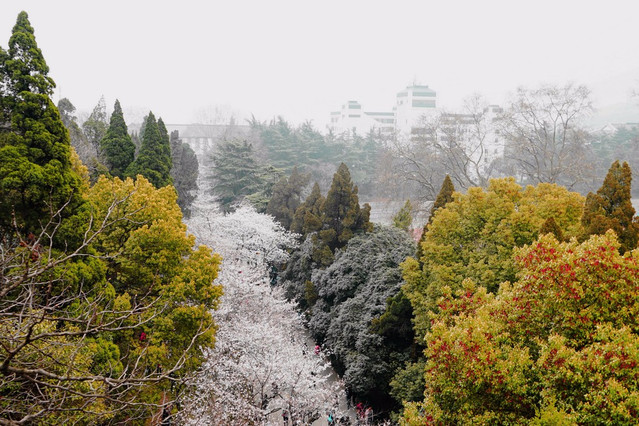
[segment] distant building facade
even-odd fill
[[[359,134],[365,134],[372,130],[387,134],[402,133],[409,136],[414,128],[418,127],[424,116],[434,116],[437,111],[437,105],[436,92],[427,86],[414,84],[397,93],[395,103],[392,109],[388,111],[365,111],[358,101],[351,100],[342,105],[341,110],[331,112],[330,117],[329,129],[336,133],[355,132]]]
[[[205,159],[211,154],[218,143],[223,140],[231,140],[236,138],[243,139],[249,136],[251,129],[249,125],[241,125],[231,124],[227,125],[199,124],[167,124],[166,127],[170,134],[174,131],[179,131],[179,139],[184,143],[188,144],[198,157],[199,166],[202,166]]]
[[[391,111],[381,112],[367,112],[359,102],[352,100],[342,105],[342,109],[331,113],[329,129],[336,133],[350,133],[365,134],[372,130],[387,135],[396,135],[400,141],[409,141],[428,140],[446,145],[462,146],[469,155],[471,162],[479,167],[473,168],[483,174],[489,174],[495,160],[504,157],[504,139],[500,137],[496,120],[504,110],[498,105],[489,105],[476,114],[444,113],[438,108],[436,91],[425,85],[412,84],[396,94],[395,104]]]

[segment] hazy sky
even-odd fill
[[[68,97],[80,111],[91,109],[103,94],[110,108],[117,97],[131,118],[150,109],[169,123],[195,122],[202,107],[217,107],[224,112],[235,111],[267,121],[278,114],[295,123],[308,119],[323,128],[330,112],[347,100],[359,100],[366,110],[391,110],[397,92],[414,81],[437,90],[439,104],[452,109],[471,93],[483,93],[492,103],[499,103],[518,86],[572,81],[591,86],[597,106],[628,101],[631,89],[639,89],[639,1],[489,0],[394,1],[324,0],[128,1],[2,0],[0,4],[0,43],[5,49],[17,14],[26,9],[58,89],[56,96]]]

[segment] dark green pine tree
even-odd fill
[[[348,241],[358,232],[368,232],[372,231],[372,225],[369,221],[370,213],[370,206],[366,203],[362,209],[359,205],[357,186],[353,184],[348,167],[342,162],[334,175],[331,187],[322,206],[322,229],[319,233],[319,237],[325,246],[334,254],[336,250],[345,246]],[[324,254],[322,258],[325,265],[328,259],[326,250],[322,248]]]
[[[293,221],[295,213],[301,202],[301,193],[308,184],[310,178],[310,174],[305,175],[299,172],[297,167],[295,166],[289,178],[283,177],[275,184],[272,190],[272,196],[266,208],[266,213],[273,216],[285,229],[290,230]]]
[[[150,112],[147,120],[138,157],[129,165],[125,174],[128,176],[134,177],[139,174],[144,176],[157,188],[163,187],[172,184],[172,180],[170,174],[171,167],[170,148],[170,142],[167,137],[165,138],[152,112]],[[167,129],[163,125],[165,134]]]
[[[160,136],[161,140],[162,154],[163,160],[169,165],[169,169],[171,169],[172,165],[171,148],[170,137],[168,133],[167,129],[162,119],[163,118],[159,118],[157,122],[158,129]]]
[[[49,69],[38,46],[26,12],[20,12],[9,41],[9,50],[0,52],[0,225],[3,233],[13,228],[12,221],[14,215],[19,232],[32,232],[38,235],[55,212],[62,209],[60,217],[64,217],[81,204],[81,178],[72,168],[70,157],[70,146],[69,135],[62,121],[58,110],[50,99],[55,84],[48,74]]]
[[[611,166],[604,180],[603,184],[596,194],[589,193],[587,197],[582,218],[582,225],[584,229],[583,239],[587,239],[589,235],[603,234],[610,229],[616,233],[621,245],[619,250],[622,254],[637,247],[639,231],[639,227],[631,201],[631,183],[632,177],[630,168],[625,161],[622,165],[616,160]]]
[[[123,178],[128,167],[134,160],[135,150],[135,146],[129,134],[120,103],[116,99],[113,112],[110,119],[110,123],[105,136],[100,143],[102,157],[106,164],[111,175]]]
[[[290,230],[292,232],[300,234],[304,237],[309,234],[320,230],[322,226],[321,208],[325,200],[321,193],[319,185],[316,181],[311,191],[311,192],[304,202],[296,210]]]
[[[444,208],[447,204],[453,200],[453,194],[455,190],[454,186],[450,177],[446,175],[439,192],[431,208],[428,222],[424,225],[421,237],[418,243],[416,257],[418,261],[422,264],[421,258],[423,253],[422,250],[422,243],[424,242],[428,228],[438,210]]]

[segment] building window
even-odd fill
[[[436,101],[434,100],[419,100],[413,99],[412,102],[412,107],[423,108],[435,108],[436,106]]]

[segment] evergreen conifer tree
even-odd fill
[[[172,165],[171,174],[178,196],[177,202],[181,209],[185,217],[190,217],[191,212],[190,208],[195,198],[195,193],[197,189],[197,178],[199,171],[199,166],[197,157],[195,153],[188,144],[182,143],[179,137],[179,133],[177,130],[172,132],[170,137]]]
[[[393,226],[394,226],[407,232],[409,231],[412,223],[412,213],[413,209],[412,205],[408,199],[404,205],[397,213],[393,218]]]
[[[170,137],[167,129],[162,119],[163,118],[159,118],[157,122],[158,130],[160,135],[163,160],[169,165],[169,170],[172,166],[171,149]]]
[[[234,140],[225,141],[216,147],[216,151],[213,157],[214,164],[211,176],[213,181],[212,190],[213,194],[217,196],[223,210],[230,211],[232,204],[240,201],[246,196],[254,193],[258,191],[261,185],[259,177],[261,168],[256,159],[252,144],[246,141]]]
[[[596,194],[589,193],[586,199],[582,222],[584,229],[583,240],[594,234],[600,235],[611,229],[617,234],[620,244],[619,250],[622,254],[637,247],[639,231],[639,223],[635,217],[635,210],[631,202],[631,170],[627,163],[621,164],[616,160],[611,166],[604,180],[603,184]]]
[[[145,176],[156,188],[160,188],[172,184],[172,180],[170,174],[171,167],[170,150],[170,142],[164,136],[152,112],[150,112],[147,120],[138,157],[131,163],[126,172],[126,175],[133,177],[139,174]],[[162,123],[163,132],[166,133],[166,129]]]
[[[110,119],[110,123],[105,136],[100,143],[102,154],[111,175],[123,178],[128,167],[134,161],[135,147],[129,134],[120,103],[116,99],[113,112]]]
[[[372,231],[372,225],[369,221],[370,213],[370,207],[367,203],[362,209],[359,205],[358,188],[352,182],[349,170],[345,164],[341,163],[334,175],[332,183],[321,209],[323,226],[319,234],[320,239],[333,254],[336,249],[345,246],[349,239],[353,237],[356,232],[368,232]]]
[[[304,202],[296,210],[291,227],[290,231],[300,234],[304,237],[309,234],[320,230],[322,226],[321,209],[325,199],[321,194],[319,184],[315,182],[311,191],[311,192]]]
[[[439,192],[431,208],[428,222],[424,225],[421,237],[417,247],[416,259],[421,263],[422,250],[421,245],[425,239],[428,228],[434,217],[436,211],[445,207],[446,204],[453,200],[452,196],[455,190],[453,183],[448,174],[447,174],[443,182]]]
[[[55,84],[48,74],[49,69],[38,46],[26,12],[20,12],[9,41],[9,50],[1,53],[0,74],[0,226],[4,231],[13,226],[14,213],[18,231],[38,234],[46,222],[53,217],[65,205],[63,217],[81,203],[80,190],[82,184],[80,176],[71,168],[69,135],[50,96]]]
[[[273,194],[266,209],[266,213],[272,215],[285,229],[290,230],[294,217],[295,213],[301,202],[300,199],[301,194],[310,179],[310,175],[305,175],[299,172],[298,168],[295,166],[289,178],[283,177],[275,184],[272,190]]]
[[[544,235],[549,233],[554,235],[557,240],[561,242],[564,238],[563,236],[563,232],[552,216],[546,219],[542,226],[540,230],[540,235]]]
[[[431,208],[429,218],[429,223],[431,223],[435,213],[438,209],[442,208],[453,199],[452,195],[455,190],[454,186],[451,179],[450,179],[449,175],[446,175],[439,192]]]

